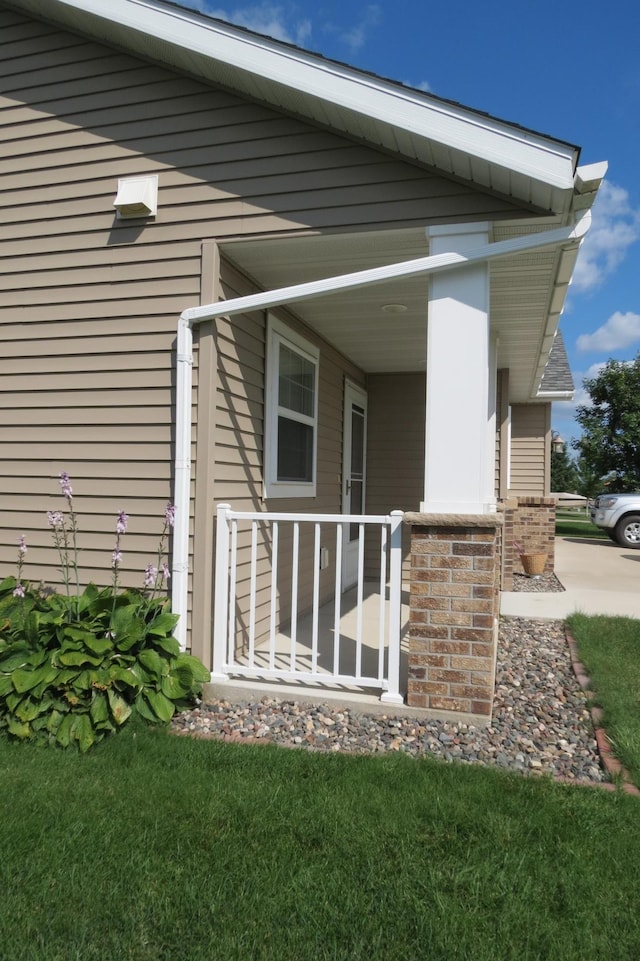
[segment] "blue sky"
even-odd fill
[[[420,0],[402,0],[398,3],[302,2],[219,4],[205,0],[188,0],[183,5],[315,51],[326,56],[433,93],[582,147],[581,164],[608,160],[610,169],[593,212],[593,224],[582,250],[561,324],[577,389],[574,404],[554,404],[553,425],[567,441],[580,434],[573,416],[576,403],[585,402],[582,379],[595,373],[611,357],[627,361],[640,351],[640,186],[638,152],[640,145],[640,59],[637,53],[638,8],[634,0],[610,0],[606,5],[587,0],[577,5],[564,0],[496,0],[475,3],[452,0],[444,4]]]

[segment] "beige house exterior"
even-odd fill
[[[238,511],[378,514],[407,510],[405,572],[412,579],[411,538],[457,540],[448,521],[496,535],[509,497],[545,497],[549,492],[550,406],[553,394],[539,391],[571,274],[605,166],[578,167],[578,148],[158,0],[47,0],[0,0],[0,216],[2,353],[0,360],[2,479],[0,550],[5,573],[14,565],[19,535],[27,537],[30,580],[60,581],[44,513],[57,507],[57,477],[63,469],[71,475],[81,527],[81,572],[84,581],[107,581],[117,513],[130,514],[122,579],[134,587],[156,551],[166,502],[177,501],[172,590],[184,643],[211,665],[216,505],[225,502]],[[483,698],[462,697],[423,675],[414,678],[413,703],[437,711],[487,714],[491,683],[485,679]],[[473,610],[470,622],[426,625],[413,652],[428,668],[431,642],[464,644],[451,631],[473,629]],[[346,431],[363,432],[366,483],[345,477]],[[494,638],[500,537],[480,591],[489,591],[491,604],[476,612]],[[258,624],[269,621],[268,544],[258,561]],[[335,589],[331,556],[319,579],[323,599]],[[157,182],[157,210],[134,205]],[[288,378],[295,397],[284,403],[276,388]],[[492,649],[478,654],[490,678],[496,645]],[[347,397],[355,419],[345,420]]]

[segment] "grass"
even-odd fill
[[[475,767],[424,761],[396,755],[359,757],[196,741],[150,731],[124,732],[84,756],[0,741],[0,957],[5,961],[247,961],[470,959],[477,961],[566,961],[638,959],[640,946],[636,874],[640,856],[640,810],[635,798]]]
[[[575,613],[569,620],[569,625],[578,645],[580,656],[591,679],[591,683],[596,695],[595,702],[604,710],[603,722],[617,756],[631,774],[635,784],[640,787],[640,620],[632,618],[599,616],[589,617]]]
[[[585,519],[575,518],[569,519],[564,517],[556,518],[556,536],[584,538],[594,538],[609,541],[608,535],[601,529],[592,524],[589,520]]]

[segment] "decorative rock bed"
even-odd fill
[[[491,725],[483,728],[460,723],[433,721],[418,717],[364,714],[351,709],[307,704],[271,696],[244,705],[218,699],[175,717],[171,727],[178,733],[234,741],[268,742],[319,751],[370,752],[398,751],[417,756],[433,756],[449,761],[495,766],[529,775],[550,775],[575,782],[600,783],[608,779],[602,768],[585,695],[575,678],[562,622],[511,618],[501,621],[494,710]]]
[[[555,574],[543,574],[532,577],[527,575],[514,573],[513,578],[513,591],[518,592],[555,593],[564,592],[565,588],[558,579]]]

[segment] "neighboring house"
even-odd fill
[[[568,393],[545,375],[565,295],[605,165],[578,167],[579,150],[571,145],[159,0],[36,0],[0,0],[2,255],[2,558],[5,569],[14,562],[18,535],[27,536],[31,577],[57,582],[56,559],[42,521],[61,469],[71,474],[81,516],[84,578],[105,580],[116,514],[122,508],[132,516],[125,546],[129,583],[137,583],[155,548],[166,501],[176,499],[172,593],[182,641],[211,664],[216,505],[227,501],[235,511],[386,515],[395,508],[406,510],[406,575],[411,581],[410,702],[418,706],[487,717],[491,711],[500,551],[507,559],[519,509],[538,507],[548,519],[549,402]],[[269,586],[274,534],[266,521],[253,562],[249,560],[250,536],[242,534],[231,633],[267,631],[273,603],[285,609],[297,587]],[[317,587],[320,601],[358,578],[357,527],[346,526],[342,568],[336,572],[336,548],[304,549],[300,567],[322,567]],[[376,575],[377,557],[367,541],[365,572]]]

